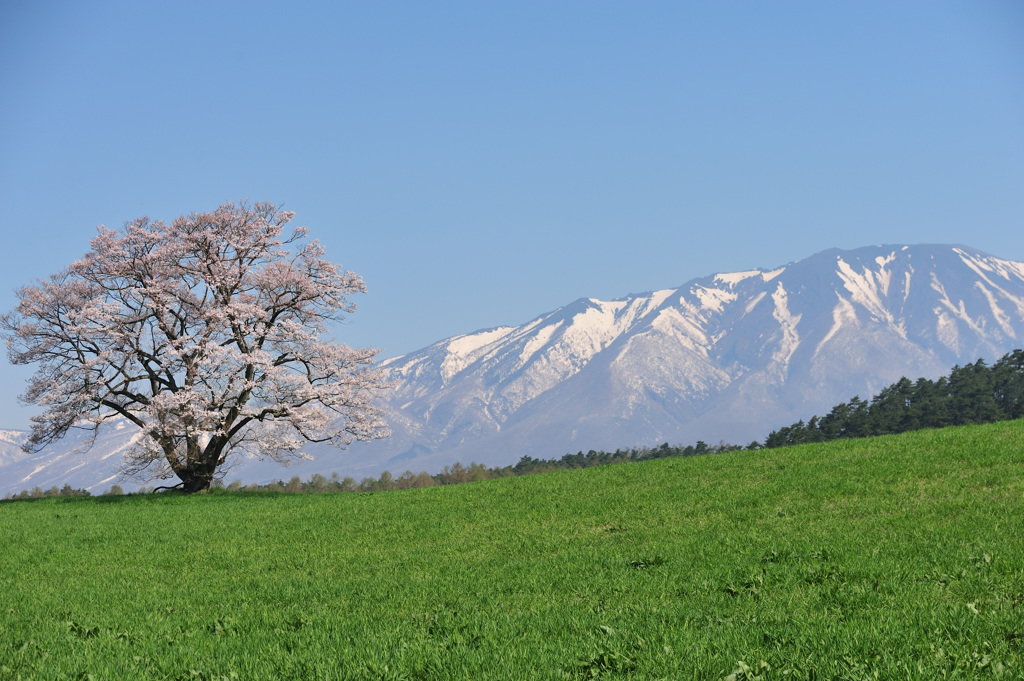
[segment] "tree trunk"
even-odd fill
[[[183,482],[182,490],[187,493],[194,493],[207,490],[211,486],[213,479],[213,472],[205,473],[190,471],[183,471],[177,475]]]
[[[186,465],[180,465],[180,460],[167,459],[172,463],[172,469],[182,482],[182,490],[187,493],[201,492],[209,489],[214,479],[223,447],[223,443],[218,441],[210,444],[205,450],[200,450],[198,442],[192,437],[187,444]],[[173,466],[175,462],[179,463],[178,467]]]
[[[192,463],[186,466],[182,466],[174,471],[177,476],[182,482],[182,490],[187,493],[201,492],[209,489],[214,479],[217,467],[217,458],[213,457],[213,463],[208,462],[208,456],[203,456],[201,461]]]

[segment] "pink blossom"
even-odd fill
[[[177,476],[187,491],[206,489],[229,457],[244,453],[281,462],[303,457],[301,449],[306,442],[328,442],[342,447],[352,442],[388,436],[387,426],[373,401],[385,387],[382,373],[372,365],[378,349],[356,349],[326,341],[329,326],[356,310],[348,296],[366,291],[362,278],[328,261],[318,241],[303,242],[308,230],[302,227],[283,233],[293,214],[268,203],[226,203],[211,213],[193,213],[168,223],[141,218],[127,223],[120,231],[100,227],[88,253],[61,272],[18,291],[19,305],[0,319],[11,363],[39,365],[22,399],[47,409],[34,419],[27,448],[36,451],[63,437],[72,428],[98,429],[112,419],[127,419],[143,433],[126,458],[126,473],[163,478]]]

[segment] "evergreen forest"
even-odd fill
[[[949,375],[935,380],[920,378],[913,382],[904,377],[881,391],[868,402],[856,396],[833,407],[827,415],[798,422],[770,433],[762,446],[770,448],[809,443],[901,433],[928,428],[979,424],[1024,418],[1024,350],[1018,349],[1007,354],[990,367],[983,359],[961,366],[955,366]]]

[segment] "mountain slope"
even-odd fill
[[[1024,344],[1024,264],[997,258],[964,246],[898,245],[826,251],[778,268],[708,275],[679,287],[607,301],[581,299],[518,326],[506,326],[452,337],[410,354],[383,362],[396,386],[384,405],[394,432],[389,440],[355,444],[347,453],[311,446],[315,459],[288,470],[268,462],[240,461],[228,476],[249,481],[335,471],[355,477],[405,469],[436,471],[453,461],[511,464],[524,454],[550,458],[570,451],[674,443],[762,440],[774,428],[824,411],[856,394],[867,398],[902,376],[936,378],[957,364],[994,359]],[[70,455],[73,444],[29,458],[0,441],[0,493],[66,482],[99,490],[110,485],[119,449],[127,444],[131,429],[109,432],[88,455]]]

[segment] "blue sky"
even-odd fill
[[[351,344],[383,346],[383,357],[403,354],[448,336],[502,324],[518,324],[580,297],[612,298],[672,286],[714,272],[776,266],[833,247],[850,248],[877,243],[964,243],[1007,259],[1024,260],[1024,4],[1012,1],[832,2],[420,2],[416,3],[82,2],[0,3],[0,198],[5,212],[0,257],[0,309],[14,307],[14,289],[57,271],[84,253],[97,225],[115,226],[142,215],[166,219],[241,198],[281,202],[326,245],[330,258],[363,275],[370,290],[338,338]],[[31,368],[0,366],[0,428],[25,428],[31,411],[15,403]]]

